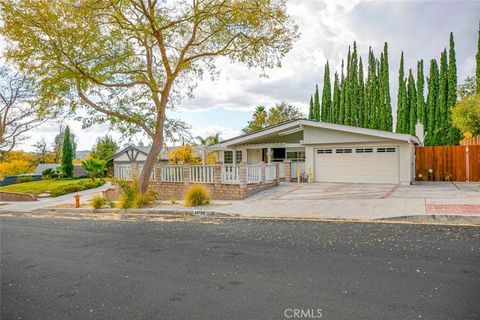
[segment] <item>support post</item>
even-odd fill
[[[261,167],[261,183],[266,183],[266,167],[265,162],[261,161],[260,163]]]
[[[286,182],[291,182],[291,160],[284,160],[285,179]]]
[[[222,171],[222,167],[223,163],[219,162],[217,162],[215,163],[214,172],[214,179],[215,187],[220,187],[221,183],[222,183],[222,179],[221,175]]]
[[[280,183],[280,165],[277,161],[275,164],[275,184],[277,187]]]
[[[247,167],[245,162],[242,162],[239,167],[239,176],[240,192],[240,196],[242,199],[246,198],[247,194],[247,171],[246,173]]]
[[[155,177],[155,181],[159,181],[160,183],[161,179],[161,162],[156,162],[155,167],[154,165],[154,170],[155,174],[154,175]]]
[[[183,183],[185,187],[188,187],[190,183],[190,164],[188,163],[184,163],[182,164],[183,176]]]

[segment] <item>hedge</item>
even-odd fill
[[[50,195],[53,197],[55,197],[71,193],[94,188],[101,186],[106,183],[104,179],[99,179],[95,181],[95,182],[90,180],[88,181],[83,181],[76,183],[70,184],[60,187],[51,190]]]

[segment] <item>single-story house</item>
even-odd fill
[[[415,136],[390,132],[301,119],[287,122],[258,131],[229,139],[209,148],[217,151],[217,159],[225,164],[237,165],[244,162],[248,165],[256,165],[263,162],[268,163],[281,163],[290,162],[291,175],[285,175],[284,170],[285,166],[281,165],[280,174],[281,179],[289,176],[295,180],[298,173],[314,182],[375,183],[402,184],[409,184],[415,180],[415,146],[420,144],[419,139]]]
[[[61,164],[57,163],[49,163],[45,164],[38,164],[36,168],[34,173],[37,174],[42,174],[42,172],[48,168],[55,169],[61,166]],[[82,164],[74,164],[74,176],[78,177],[79,176],[83,176],[88,175],[88,172],[80,165]]]
[[[140,171],[143,166],[144,162],[145,162],[150,151],[150,147],[144,146],[127,145],[121,150],[111,157],[108,161],[112,160],[114,167],[114,177],[121,179],[125,179],[130,178],[131,171],[131,164],[136,163]],[[157,159],[161,162],[165,162],[169,161],[169,153],[174,150],[180,148],[180,146],[171,146],[167,147],[163,147]],[[152,177],[154,176],[154,172],[152,172]]]

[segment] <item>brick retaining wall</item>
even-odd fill
[[[0,192],[0,201],[36,201],[37,199],[35,195],[31,194],[26,194],[10,192]]]

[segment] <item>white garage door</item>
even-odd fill
[[[323,148],[315,150],[315,180],[321,182],[347,182],[370,183],[398,183],[399,179],[398,148],[394,147],[373,147],[364,146],[352,148]]]

